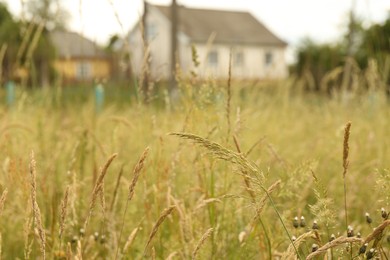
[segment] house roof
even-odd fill
[[[235,44],[239,43],[244,44],[250,44],[287,46],[287,43],[280,39],[249,13],[246,12],[197,9],[189,8],[182,6],[178,6],[179,30],[189,36],[194,42],[206,42],[214,31],[216,35],[214,42],[219,43],[226,43]],[[153,5],[155,7],[169,19],[171,11],[169,6]]]
[[[62,31],[54,31],[50,33],[51,40],[57,51],[59,57],[64,57],[68,58],[72,57],[83,58],[104,58],[107,56],[103,49],[98,46],[92,41],[84,37],[79,34],[74,32]]]

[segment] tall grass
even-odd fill
[[[135,102],[117,106],[114,101],[108,101],[102,113],[95,114],[93,100],[86,95],[84,102],[70,103],[62,108],[54,106],[51,97],[63,94],[46,90],[47,100],[38,99],[38,93],[20,90],[14,109],[0,108],[0,163],[2,173],[0,177],[0,204],[1,254],[4,259],[24,258],[35,259],[45,254],[48,259],[63,259],[73,257],[115,259],[136,259],[144,256],[159,259],[227,259],[310,258],[325,254],[348,259],[352,254],[358,259],[371,254],[383,259],[390,257],[388,237],[390,198],[389,152],[390,142],[388,136],[390,109],[386,95],[380,90],[342,98],[337,96],[332,98],[299,93],[299,84],[292,81],[261,83],[229,81],[229,86],[224,82],[202,81],[182,76],[180,84],[180,100],[170,110],[161,106],[145,105]],[[353,122],[353,134],[346,138],[345,122]],[[345,237],[345,224],[353,226],[353,237]],[[370,224],[366,223],[365,212],[369,212],[372,219]],[[348,183],[348,193],[345,197],[344,183]],[[358,256],[365,242],[368,248]],[[340,148],[344,144],[344,156],[340,156]],[[29,158],[30,149],[34,150],[34,158]],[[299,224],[294,227],[295,216]],[[176,133],[177,138],[167,133]],[[348,174],[339,174],[348,169]],[[344,212],[347,205],[348,217]]]

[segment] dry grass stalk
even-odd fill
[[[0,260],[2,259],[2,236],[0,232]]]
[[[110,212],[112,212],[114,208],[115,203],[119,188],[121,179],[123,172],[123,165],[122,165],[118,175],[114,191],[110,206]]]
[[[144,256],[145,256],[149,247],[149,246],[157,232],[159,228],[166,218],[166,217],[170,215],[175,208],[175,206],[170,206],[162,211],[162,212],[156,223],[155,223],[149,236],[146,244],[144,250]]]
[[[203,234],[201,238],[198,242],[192,254],[192,258],[193,260],[197,258],[196,257],[200,249],[204,243],[207,238],[210,237],[214,230],[215,229],[211,228],[209,229]]]
[[[132,244],[139,230],[139,227],[138,227],[134,229],[129,236],[123,248],[123,253],[127,252],[130,247]]]
[[[374,239],[381,236],[382,235],[384,230],[389,226],[390,226],[390,219],[383,221],[379,226],[377,226],[371,234],[367,236],[368,237],[364,240],[363,244],[368,243]]]
[[[31,180],[30,179],[31,190],[31,194],[32,210],[34,222],[38,232],[38,234],[40,241],[40,247],[43,259],[47,258],[46,257],[45,251],[46,241],[45,232],[42,224],[41,217],[41,213],[37,202],[36,191],[37,193],[36,184],[36,162],[34,158],[34,153],[32,150],[31,155],[31,159],[29,168],[30,172]]]
[[[231,90],[231,77],[232,59],[232,52],[230,49],[229,60],[228,76],[227,89],[227,96],[226,111],[227,127],[228,125],[227,132],[227,140],[228,140],[230,135],[231,129],[231,115],[230,117],[231,111],[231,95],[232,97]]]
[[[0,215],[2,214],[6,198],[7,198],[8,191],[7,187],[3,192],[0,198]]]
[[[65,229],[65,221],[67,214],[68,207],[69,191],[69,186],[67,186],[64,196],[63,200],[61,202],[61,208],[60,221],[59,226],[60,224],[59,236],[61,240],[63,233]]]
[[[177,254],[178,256],[178,252],[176,251],[175,251],[171,253],[170,253],[166,259],[167,260],[172,260]]]
[[[242,168],[242,170],[246,171],[250,174],[257,175],[257,177],[263,178],[262,172],[258,169],[257,165],[252,162],[248,160],[241,154],[230,150],[224,147],[217,143],[208,140],[199,136],[193,134],[183,133],[170,133],[169,135],[177,136],[181,138],[190,140],[197,144],[202,146],[210,152],[217,158],[223,160],[228,161],[237,165]]]
[[[308,238],[312,238],[318,240],[319,235],[317,232],[313,231],[309,231],[301,235],[293,242],[296,248],[299,248],[301,244],[307,240]],[[283,253],[281,257],[281,260],[285,260],[294,259],[297,257],[295,252],[294,247],[291,243],[287,248],[286,252]]]
[[[306,257],[306,260],[308,260],[314,258],[314,257],[327,252],[327,250],[338,246],[341,245],[349,243],[351,244],[353,243],[357,243],[361,244],[363,241],[363,239],[355,237],[345,237],[341,236],[343,237],[339,237],[332,241],[327,243],[318,249],[314,252],[310,254]]]
[[[30,253],[31,255],[33,241],[30,242],[29,239],[29,232],[30,232],[33,220],[34,219],[30,216],[31,214],[31,209],[32,208],[28,207],[28,213],[25,218],[25,222],[23,226],[24,242],[24,259],[30,259]]]
[[[74,259],[77,260],[82,260],[82,247],[81,242],[79,239],[77,242],[76,250],[76,254]]]
[[[73,259],[73,255],[71,246],[70,242],[67,243],[66,254],[66,260],[71,260]]]
[[[101,170],[94,187],[92,194],[91,202],[90,202],[88,215],[85,221],[84,226],[84,230],[86,230],[93,212],[94,206],[95,208],[96,201],[101,190],[103,186],[104,178],[107,172],[108,168],[112,162],[117,156],[116,152],[115,154],[111,155],[111,156],[105,164]]]
[[[193,212],[195,212],[211,203],[221,203],[222,201],[220,199],[216,198],[208,198],[210,199],[205,199],[203,200],[194,207]]]

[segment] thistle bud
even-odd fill
[[[369,225],[370,224],[372,223],[372,218],[371,218],[369,213],[367,212],[365,213],[366,221]]]
[[[293,235],[291,239],[292,239],[293,242],[296,241],[297,237],[296,239],[296,236]]]
[[[359,231],[356,236],[357,238],[361,238],[361,233]]]
[[[319,226],[316,220],[313,221],[312,229],[317,230],[319,229]]]
[[[72,244],[77,243],[78,239],[78,238],[76,235],[72,237],[71,242]]]
[[[374,256],[376,252],[374,248],[371,248],[366,254],[367,259],[372,259]]]
[[[100,239],[100,243],[103,244],[106,242],[106,236],[104,235],[102,235]]]
[[[84,228],[80,228],[79,233],[80,237],[83,237],[85,234],[85,229]]]
[[[98,232],[94,232],[93,236],[94,236],[95,241],[98,241],[99,235],[99,233]]]
[[[306,226],[306,222],[304,216],[301,216],[300,225],[300,227],[305,227]]]
[[[298,228],[299,226],[298,217],[296,216],[293,220],[293,226],[294,228]]]
[[[388,215],[385,209],[383,208],[381,208],[381,215],[383,219],[387,219]]]
[[[347,237],[353,237],[354,235],[354,231],[352,227],[353,226],[348,226],[347,235]]]
[[[317,251],[319,247],[318,246],[317,244],[312,244],[312,252],[313,252]]]
[[[331,234],[329,241],[330,242],[336,239],[336,236],[333,234]]]
[[[359,251],[359,255],[362,254],[364,254],[366,251],[368,244],[369,243],[365,243],[364,245],[360,247]]]

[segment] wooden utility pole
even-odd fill
[[[148,30],[149,30],[147,22],[148,10],[148,4],[146,0],[143,1],[144,5],[144,12],[142,18],[142,24],[141,28],[143,43],[143,56],[144,54],[143,60],[141,82],[140,81],[141,86],[139,86],[139,92],[142,96],[143,94],[144,102],[148,100],[147,94],[148,96],[149,80],[149,47]]]
[[[176,69],[178,52],[177,51],[177,35],[179,19],[178,16],[178,10],[176,0],[172,0],[171,9],[171,63],[170,84],[170,88],[171,92],[177,90],[175,90],[177,86],[176,77]]]
[[[345,60],[343,75],[342,80],[342,84],[341,86],[344,91],[349,87],[351,78],[352,68],[352,63],[353,49],[355,33],[355,26],[356,28],[355,20],[355,16],[354,12],[356,4],[356,0],[352,0],[352,4],[351,9],[349,15],[349,23],[348,27],[347,44],[347,52]]]

